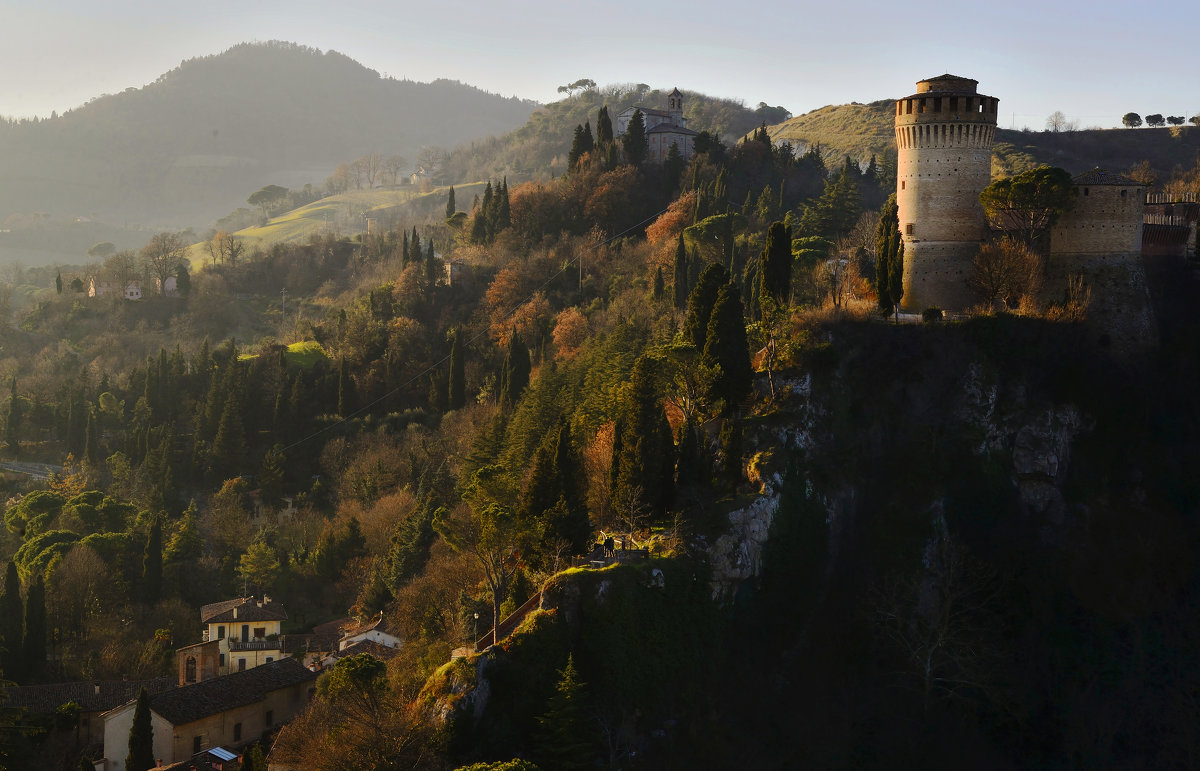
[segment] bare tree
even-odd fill
[[[436,180],[440,174],[444,163],[446,154],[442,147],[436,146],[425,146],[420,149],[417,158],[417,163],[431,180]]]
[[[1015,307],[1022,297],[1033,297],[1041,287],[1042,277],[1041,260],[1033,250],[1018,239],[1007,236],[998,241],[984,244],[974,259],[968,285],[978,293],[983,301],[990,304],[1001,302],[1007,307]]]
[[[167,278],[175,275],[186,259],[186,251],[187,247],[179,234],[164,232],[152,237],[150,243],[143,248],[140,254],[147,271],[157,280],[158,290],[160,294],[164,292]]]
[[[361,172],[367,183],[367,188],[370,189],[374,187],[375,181],[384,167],[385,159],[382,155],[376,152],[371,151],[354,162],[359,165]]]
[[[232,266],[236,264],[244,252],[246,247],[243,240],[221,229],[205,245],[213,264],[227,263]]]
[[[1045,125],[1047,131],[1054,133],[1058,133],[1064,130],[1067,123],[1067,118],[1062,111],[1055,111],[1047,117]]]
[[[407,165],[407,161],[402,155],[391,155],[383,160],[383,168],[384,172],[391,180],[391,185],[395,186],[398,182],[400,174]]]

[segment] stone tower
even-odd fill
[[[991,180],[991,149],[996,128],[998,99],[977,94],[977,81],[948,74],[917,82],[917,93],[896,101],[895,128],[898,155],[897,172],[897,195],[899,222],[904,244],[903,290],[902,309],[917,312],[932,306],[955,310],[969,306],[974,301],[967,284],[972,261],[984,237],[987,228],[978,196]]]
[[[683,106],[683,94],[675,87],[672,92],[668,95],[668,111],[671,125],[678,126],[685,126],[682,120]]]

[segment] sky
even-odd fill
[[[181,3],[169,0],[0,0],[0,116],[25,117],[72,109],[97,96],[146,85],[187,59],[217,53],[241,42],[283,40],[342,53],[385,75],[423,81],[449,77],[499,94],[547,102],[561,98],[557,86],[588,77],[600,84],[645,83],[656,88],[673,87],[786,108],[796,116],[825,105],[903,97],[915,91],[915,81],[948,72],[978,80],[980,92],[1000,99],[1001,127],[1043,129],[1048,115],[1059,110],[1082,127],[1118,127],[1125,112],[1190,116],[1200,113],[1200,79],[1195,77],[1200,4],[1191,0],[1164,0],[1139,7],[1096,0],[1011,0],[1007,3],[852,0],[816,5],[799,0],[759,0],[748,5],[707,0],[610,0],[602,3],[573,0],[504,0],[412,3],[408,0],[248,0]]]

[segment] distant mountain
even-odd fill
[[[501,97],[448,79],[425,83],[386,78],[345,56],[288,43],[240,44],[218,55],[189,60],[145,87],[102,96],[60,116],[38,121],[0,122],[0,223],[14,214],[44,212],[54,219],[86,219],[160,227],[202,227],[244,203],[248,194],[269,183],[293,187],[309,182],[318,185],[339,165],[372,151],[405,156],[412,167],[422,146],[435,145],[450,148],[469,139],[502,133],[522,124],[537,105],[530,101]]]
[[[1200,145],[1200,128],[1190,127],[1138,129],[1098,129],[1063,132],[1041,132],[998,129],[993,150],[993,176],[1008,176],[1042,164],[1062,167],[1074,175],[1098,166],[1117,172],[1147,161],[1161,183],[1167,181],[1178,165],[1188,170],[1196,163]],[[827,106],[769,127],[769,133],[774,141],[787,140],[802,147],[818,144],[831,154],[850,156],[865,163],[873,153],[880,159],[895,154],[893,127],[893,100],[883,100],[865,104],[856,103]]]

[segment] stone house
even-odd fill
[[[150,697],[150,704],[154,756],[164,764],[178,763],[211,747],[240,747],[258,740],[302,711],[313,697],[315,674],[293,659],[284,659],[243,671],[168,690]],[[105,757],[95,765],[98,771],[123,771],[136,703],[136,698],[103,714]]]
[[[640,110],[645,124],[648,146],[647,162],[659,164],[666,160],[672,145],[676,146],[683,160],[690,159],[694,153],[694,142],[697,132],[687,128],[687,118],[683,117],[683,95],[676,87],[668,96],[668,110],[642,107],[629,107],[616,116],[616,133],[618,137],[624,135],[635,112]]]
[[[118,284],[93,277],[89,281],[88,296],[99,298],[119,290]],[[136,279],[129,281],[123,289],[123,299],[130,300],[141,300],[143,295],[141,281]]]

